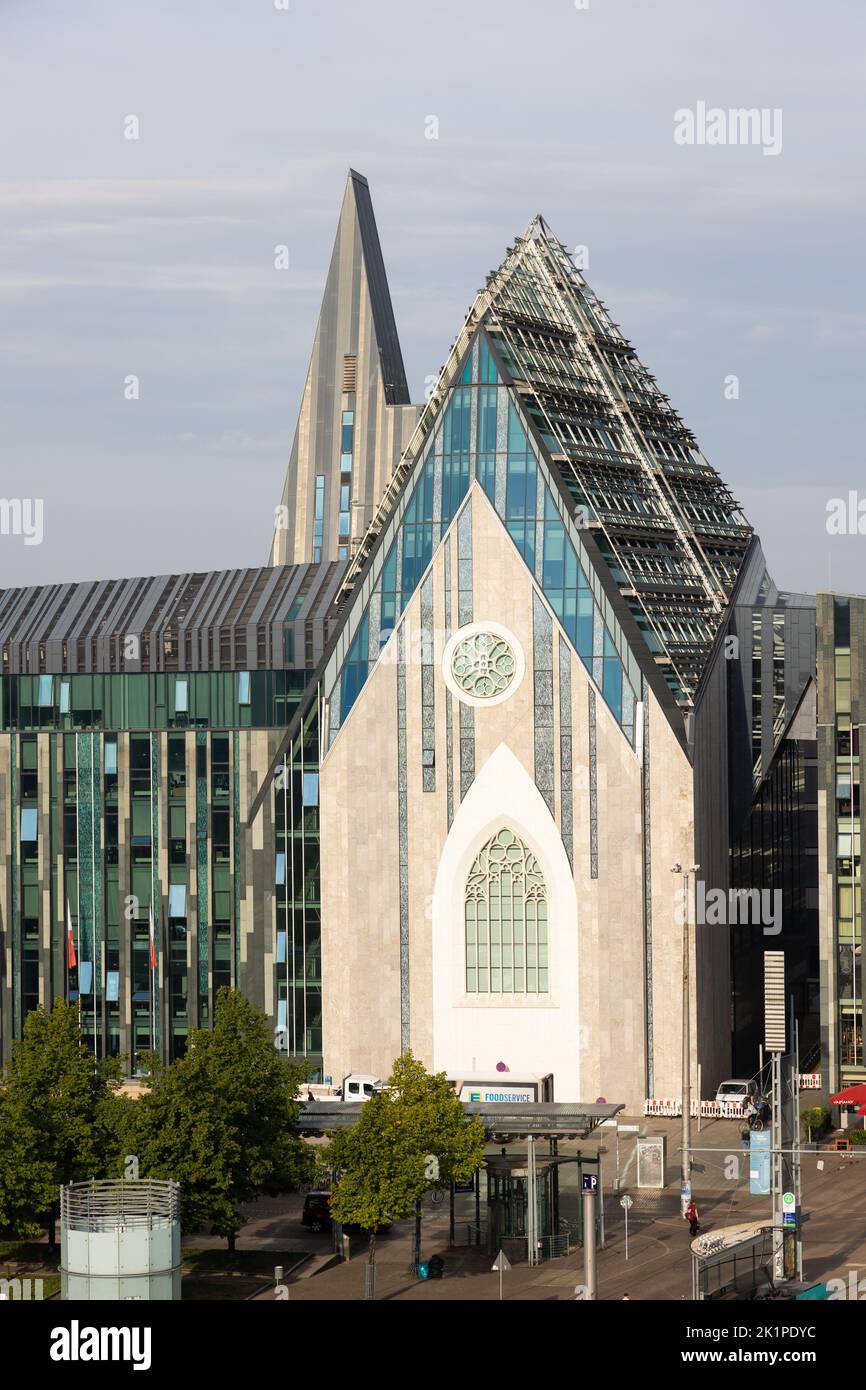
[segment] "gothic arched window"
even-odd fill
[[[548,910],[546,886],[538,861],[525,844],[509,829],[503,828],[483,846],[469,872],[465,890],[466,989],[468,993],[548,993]]]

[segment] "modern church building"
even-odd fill
[[[837,895],[834,833],[856,835],[824,802],[819,846],[818,807],[817,707],[829,699],[816,661],[840,661],[840,646],[818,639],[815,599],[775,589],[755,535],[689,430],[542,217],[535,217],[476,296],[427,401],[411,404],[368,185],[350,172],[267,568],[0,591],[0,1040],[5,1059],[29,1009],[60,994],[79,1002],[85,1036],[97,1053],[182,1055],[190,1029],[211,1022],[216,989],[234,983],[270,1014],[277,1043],[321,1080],[357,1071],[385,1074],[403,1049],[452,1075],[553,1074],[556,1100],[612,1099],[633,1107],[681,1092],[684,915],[687,924],[692,1070],[708,1096],[725,1076],[755,1071],[756,951],[783,948],[801,1035],[817,1044],[820,1012],[826,1085],[862,1074],[859,962],[860,913],[834,918],[860,892],[858,819],[855,875]]]

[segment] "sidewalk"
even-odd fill
[[[679,1211],[679,1121],[653,1118],[639,1121],[646,1132],[667,1135],[667,1186],[661,1191],[637,1190],[634,1160],[635,1135],[620,1136],[620,1190],[615,1191],[615,1134],[605,1130],[583,1149],[603,1147],[605,1244],[598,1252],[598,1295],[601,1300],[678,1300],[691,1298],[690,1237]],[[866,1158],[804,1151],[805,1273],[808,1280],[866,1275]],[[410,1273],[414,1221],[402,1221],[376,1241],[377,1301],[406,1300],[482,1301],[499,1298],[499,1274],[492,1271],[494,1255],[478,1248],[449,1248],[448,1200],[436,1206],[425,1203],[422,1226],[422,1258],[439,1252],[445,1264],[444,1279],[420,1281]],[[700,1211],[703,1232],[769,1216],[769,1198],[749,1194],[749,1160],[741,1142],[739,1121],[710,1120],[694,1133],[693,1188]],[[238,1247],[326,1252],[331,1248],[330,1235],[311,1236],[299,1225],[303,1198],[296,1193],[285,1198],[264,1199],[251,1208],[251,1219],[239,1235]],[[583,1280],[583,1253],[578,1247],[571,1254],[534,1267],[519,1261],[502,1278],[505,1301],[570,1301]],[[351,1260],[289,1284],[289,1301],[363,1300],[367,1242],[354,1240]],[[628,1261],[625,1257],[625,1219],[619,1196],[626,1190],[634,1201],[629,1213]],[[457,1217],[463,1226],[474,1217],[473,1198],[464,1198]],[[214,1238],[192,1237],[184,1245],[225,1246]],[[259,1298],[273,1301],[274,1289],[265,1289]],[[561,1153],[577,1146],[562,1144]]]

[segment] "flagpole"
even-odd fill
[[[95,770],[94,766],[95,746],[94,742],[95,734],[91,730],[91,873],[92,917],[92,982],[93,1000],[93,1042],[94,1060],[98,1058],[97,1041],[97,906],[95,863],[96,810],[95,795]]]
[[[76,734],[75,740],[76,798],[76,880],[77,914],[76,925],[78,986],[77,993],[79,1031],[81,1031],[81,857],[80,850],[79,773],[78,738]]]
[[[149,961],[151,988],[151,1051],[155,1051],[156,1045],[155,1033],[156,993],[154,930],[154,855],[155,851],[153,829],[153,742],[149,735],[149,832],[151,851],[151,889],[149,919]]]
[[[66,999],[68,1004],[71,987],[71,970],[77,967],[77,962],[72,930],[71,907],[67,894],[66,901],[66,931],[65,946],[66,972]],[[77,993],[80,997],[80,989]]]
[[[153,905],[151,900],[149,911],[149,928],[148,957],[150,980],[150,1031],[151,1051],[155,1051],[155,982]]]

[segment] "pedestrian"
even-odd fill
[[[689,1202],[685,1212],[685,1220],[689,1221],[690,1235],[694,1238],[698,1233],[700,1228],[699,1221],[699,1215],[695,1200],[692,1198]]]

